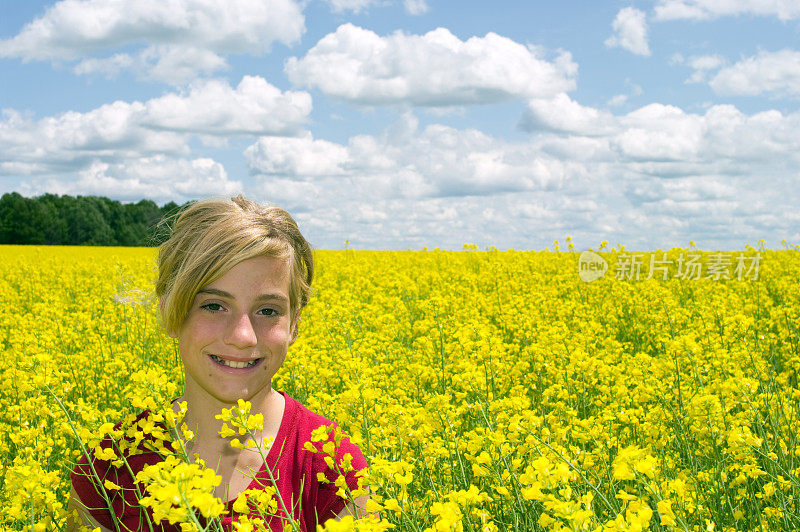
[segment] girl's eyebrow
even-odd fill
[[[201,294],[217,295],[218,296],[231,299],[235,299],[233,295],[225,291],[213,288],[203,288],[198,291],[198,295]]]
[[[198,295],[203,294],[215,295],[221,297],[233,300],[235,300],[234,296],[226,291],[214,288],[209,287],[198,290]],[[278,293],[267,293],[259,295],[256,299],[257,302],[268,301],[286,301],[286,296]]]

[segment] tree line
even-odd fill
[[[3,194],[0,198],[0,244],[96,245],[101,246],[154,246],[160,243],[166,231],[160,229],[162,220],[178,212],[183,206],[170,202],[160,207],[151,200],[142,200],[136,203],[124,203],[99,196],[77,196],[46,194],[32,198],[25,197],[15,192]]]

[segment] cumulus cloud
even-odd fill
[[[727,64],[725,58],[719,55],[703,55],[699,56],[693,56],[685,60],[682,57],[680,61],[674,61],[673,64],[685,64],[694,70],[693,74],[685,81],[688,83],[702,83],[707,81],[709,74]]]
[[[309,132],[304,137],[296,138],[265,137],[260,139],[253,145],[247,148],[245,154],[251,169],[263,174],[299,177],[305,178],[344,175],[350,158],[347,148],[339,144],[323,140],[314,140]]]
[[[135,55],[125,54],[117,54],[104,58],[90,58],[82,60],[73,67],[73,71],[77,74],[87,74],[100,73],[109,78],[114,78],[121,70],[130,70],[141,79],[160,81],[174,85],[180,85],[188,82],[200,75],[207,75],[219,70],[228,68],[226,60],[222,57],[210,51],[188,46],[163,45],[149,47]]]
[[[38,120],[13,110],[4,110],[0,122],[0,161],[8,171],[19,173],[29,164],[31,173],[37,168],[48,167],[53,171],[74,166],[80,168],[92,160],[114,160],[158,154],[188,154],[188,141],[191,133],[209,136],[298,134],[311,109],[311,99],[307,93],[291,91],[282,92],[261,78],[245,76],[235,90],[223,81],[214,80],[197,83],[185,94],[173,93],[143,102],[114,102],[85,113],[69,112]]]
[[[530,131],[547,130],[559,132],[566,132],[579,133],[586,136],[596,136],[609,133],[612,122],[612,114],[579,104],[573,100],[565,93],[561,93],[550,99],[533,99],[528,102],[528,109],[521,122],[521,128]],[[613,103],[619,105],[627,99],[627,96]]]
[[[352,137],[346,145],[312,139],[310,135],[300,138],[262,138],[246,150],[245,155],[252,173],[283,178],[318,181],[326,178],[366,180],[370,189],[387,197],[490,195],[512,191],[531,190],[558,187],[563,174],[562,163],[544,154],[537,154],[527,143],[509,144],[474,130],[459,130],[441,125],[432,125],[419,132],[413,116],[408,115],[380,136],[360,135]]]
[[[660,0],[654,9],[656,20],[690,19],[699,20],[705,20],[728,16],[750,15],[761,16],[773,16],[785,21],[800,18],[800,4],[795,0]]]
[[[716,93],[723,95],[741,95],[754,96],[764,94],[770,94],[774,96],[790,96],[795,97],[800,95],[800,51],[786,49],[775,52],[762,51],[755,56],[743,59],[734,64],[719,70],[708,83]]]
[[[619,130],[610,138],[612,148],[625,158],[634,161],[693,161],[701,148],[701,142],[704,130],[702,116],[685,113],[677,107],[658,104],[650,104],[619,118],[617,126]]]
[[[647,34],[648,30],[645,13],[642,11],[632,7],[625,7],[618,12],[612,24],[613,32],[612,36],[605,41],[605,45],[609,48],[619,47],[638,55],[649,56],[650,52]]]
[[[780,163],[787,167],[800,162],[800,140],[794,132],[800,127],[800,113],[785,115],[775,111],[747,115],[730,105],[715,105],[702,114],[688,113],[675,106],[651,104],[620,116],[581,105],[564,96],[548,101],[531,101],[529,109],[540,123],[549,122],[550,127],[535,129],[530,141],[508,142],[472,129],[460,130],[435,123],[419,131],[414,115],[408,115],[380,135],[356,135],[343,144],[313,138],[310,134],[295,138],[261,138],[244,152],[252,173],[302,181],[334,180],[369,178],[381,183],[384,191],[413,197],[433,196],[489,195],[528,190],[554,190],[596,174],[597,167],[614,168],[610,175],[676,177],[720,175],[760,174],[753,169]],[[414,180],[414,187],[401,186]]]
[[[619,131],[610,139],[612,149],[626,162],[645,162],[647,171],[656,175],[663,171],[667,175],[695,175],[707,173],[729,174],[735,176],[751,172],[754,178],[759,174],[753,169],[762,165],[786,164],[800,160],[795,152],[800,146],[800,141],[794,132],[800,125],[800,113],[785,115],[776,111],[771,111],[747,115],[730,105],[715,105],[702,114],[687,113],[676,107],[657,104],[651,104],[619,118]]]
[[[120,53],[104,58],[92,58],[84,59],[74,66],[73,72],[80,75],[86,74],[99,73],[105,74],[108,78],[115,77],[121,70],[126,70],[134,66],[135,60],[130,54]]]
[[[265,53],[275,41],[290,44],[297,42],[305,31],[305,23],[300,4],[292,0],[230,0],[226,1],[178,0],[167,2],[139,2],[132,0],[62,0],[51,7],[40,17],[29,23],[16,36],[0,41],[0,57],[14,57],[26,60],[72,61],[82,59],[75,67],[77,73],[101,72],[109,75],[123,68],[132,68],[144,77],[177,83],[191,79],[199,73],[210,73],[227,65],[222,55],[230,53]],[[147,47],[134,53],[118,53],[103,57],[96,55],[124,47],[143,45]]]
[[[527,140],[508,141],[471,129],[458,129],[438,124],[421,127],[412,113],[377,135],[357,135],[340,144],[307,135],[294,138],[261,138],[244,152],[249,167],[270,199],[302,213],[304,222],[330,245],[349,238],[355,245],[385,247],[437,244],[457,248],[467,241],[517,247],[523,239],[563,238],[567,231],[592,245],[614,234],[629,246],[682,246],[690,239],[715,242],[717,246],[740,246],[764,236],[745,220],[760,220],[786,231],[800,223],[800,214],[776,219],[775,212],[791,213],[800,196],[792,185],[800,165],[800,113],[785,114],[775,111],[747,114],[730,105],[714,105],[702,113],[689,113],[675,106],[650,104],[621,115],[579,104],[562,94],[549,100],[540,99],[529,102],[528,112],[538,125]],[[775,186],[762,186],[766,175]],[[487,233],[498,240],[486,242]],[[359,209],[369,204],[369,212]]]
[[[493,33],[462,41],[445,28],[439,28],[424,35],[409,35],[399,32],[382,37],[373,32],[347,23],[323,38],[302,58],[289,58],[285,67],[290,80],[297,85],[316,88],[330,96],[363,105],[392,104],[407,104],[425,106],[446,106],[490,103],[522,98],[551,96],[574,88],[577,66],[566,51],[561,53],[551,61],[546,60],[539,51]]]
[[[721,55],[702,55],[700,56],[692,56],[687,60],[687,64],[695,70],[713,70],[721,67],[726,61]]]
[[[69,112],[56,116],[36,120],[13,110],[4,110],[0,124],[0,162],[21,165],[33,164],[35,168],[55,172],[79,168],[98,158],[124,159],[128,157],[164,153],[179,155],[189,153],[185,136],[173,132],[152,130],[143,126],[140,119],[145,111],[145,105],[139,102],[130,103],[118,101],[85,113]]]
[[[196,82],[184,93],[173,93],[143,102],[114,102],[84,113],[70,112],[40,119],[9,109],[0,115],[0,175],[29,176],[27,192],[95,193],[118,197],[146,197],[165,200],[242,191],[241,182],[229,180],[222,165],[208,158],[190,158],[190,139],[194,136],[222,139],[238,135],[273,135],[298,134],[311,109],[311,99],[307,93],[292,91],[282,92],[259,77],[244,77],[236,89],[219,80]]]
[[[674,106],[651,104],[621,115],[586,106],[561,95],[528,105],[540,124],[527,139],[508,141],[470,128],[459,129],[436,123],[422,127],[411,112],[377,135],[356,135],[341,143],[313,137],[309,132],[295,137],[262,136],[245,150],[244,157],[257,185],[242,191],[289,208],[314,243],[322,247],[338,247],[345,239],[357,246],[401,248],[434,244],[458,249],[465,242],[502,247],[542,247],[569,233],[584,247],[608,238],[643,247],[684,245],[690,238],[728,248],[757,240],[766,231],[787,231],[800,222],[793,206],[800,198],[793,185],[800,165],[800,113],[786,114],[774,111],[746,115],[731,105],[716,105],[701,113],[691,113]],[[203,195],[238,193],[243,184],[228,177],[222,165],[208,158],[192,157],[186,146],[187,132],[157,131],[136,121],[147,113],[147,103],[115,104],[83,115],[40,120],[7,111],[0,126],[0,172],[30,172],[29,186],[21,192],[97,193],[122,198],[186,199]],[[149,139],[151,133],[164,134],[174,145]],[[9,139],[26,135],[17,146]],[[773,186],[762,186],[766,175]]]
[[[117,199],[135,201],[145,197],[159,202],[184,201],[202,196],[225,195],[233,195],[243,192],[242,182],[229,180],[224,168],[220,163],[208,158],[187,159],[181,158],[174,159],[161,155],[156,155],[113,164],[96,161],[77,172],[77,178],[73,180],[59,180],[51,179],[29,183],[21,192],[32,195],[47,192],[60,194],[109,196]]]
[[[420,131],[413,115],[405,115],[401,121],[380,135],[358,135],[350,138],[346,145],[313,139],[309,136],[302,138],[261,138],[244,152],[252,173],[286,178],[317,181],[327,178],[365,180],[369,189],[386,197],[453,197],[473,195],[484,196],[516,191],[558,188],[564,175],[564,163],[534,148],[527,143],[508,143],[473,129],[460,130],[439,124],[433,124]]]
[[[282,92],[262,78],[255,76],[245,76],[234,90],[227,82],[220,80],[208,80],[193,84],[187,93],[173,93],[147,101],[142,119],[142,124],[153,129],[212,135],[298,135],[302,126],[307,120],[312,108],[312,101],[309,93],[298,91]]]
[[[689,113],[675,106],[659,104],[649,104],[628,113],[618,115],[578,104],[564,95],[548,100],[534,100],[528,103],[528,128],[546,145],[573,146],[579,149],[564,153],[563,157],[579,157],[579,153],[590,154],[591,159],[599,161],[616,160],[620,168],[649,175],[695,175],[713,167],[724,173],[733,172],[738,175],[737,164],[742,169],[755,164],[771,164],[775,161],[800,160],[800,155],[794,152],[800,148],[800,140],[794,132],[800,125],[800,113],[786,115],[775,110],[747,115],[730,105],[715,105],[706,110],[704,114]],[[554,140],[553,134],[558,134],[561,140]]]

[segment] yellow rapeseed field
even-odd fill
[[[304,315],[300,335],[274,385],[340,425],[360,444],[370,463],[369,482],[381,520],[329,523],[327,530],[363,529],[416,531],[571,530],[791,530],[800,528],[799,435],[800,303],[800,251],[752,249],[729,253],[730,266],[711,274],[723,255],[703,254],[703,275],[677,275],[694,249],[643,254],[640,278],[624,265],[637,264],[624,248],[600,253],[610,266],[604,276],[590,283],[580,280],[578,252],[478,251],[468,245],[464,251],[319,251],[315,293]],[[153,249],[0,246],[0,348],[5,362],[0,370],[0,525],[7,530],[57,530],[64,526],[70,471],[84,446],[91,453],[101,436],[126,416],[180,395],[182,375],[173,341],[161,331],[150,290],[155,274]],[[758,258],[758,270],[736,271],[737,257]],[[664,267],[647,280],[652,259]],[[197,511],[216,512],[213,501]],[[161,470],[164,483],[177,476]],[[187,464],[164,462],[177,470]]]

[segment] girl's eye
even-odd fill
[[[213,312],[217,312],[223,310],[223,308],[220,304],[216,303],[208,303],[200,306],[202,307],[200,308]]]
[[[265,308],[258,311],[258,312],[263,315],[268,316],[274,316],[278,315],[278,313],[275,309],[269,308]]]

